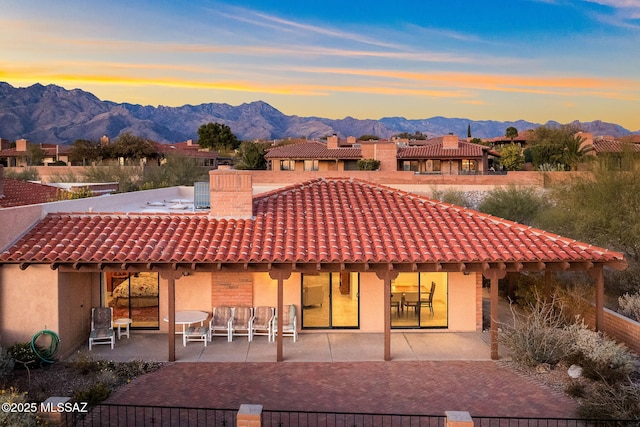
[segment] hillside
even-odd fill
[[[450,133],[465,137],[470,124],[473,137],[483,138],[503,135],[507,127],[514,126],[520,131],[535,128],[541,124],[520,120],[512,122],[488,121],[475,121],[463,118],[434,117],[425,119],[411,120],[400,117],[389,117],[378,120],[364,120],[348,117],[338,120],[315,117],[287,116],[265,102],[257,101],[237,106],[221,103],[212,103],[174,107],[160,106],[156,107],[103,101],[90,93],[79,89],[68,90],[59,86],[38,84],[25,88],[16,88],[7,83],[0,82],[0,137],[11,141],[24,138],[36,143],[55,143],[69,144],[78,139],[98,140],[104,134],[113,138],[126,131],[158,142],[169,143],[197,138],[197,130],[203,123],[216,122],[228,125],[241,140],[266,139],[277,139],[291,137],[319,138],[336,133],[341,137],[371,134],[386,138],[402,132],[414,133],[418,131],[433,137]],[[632,132],[616,124],[595,121],[586,123],[575,122],[584,130],[599,135],[625,136]]]

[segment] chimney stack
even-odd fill
[[[253,202],[252,179],[251,172],[247,171],[231,170],[214,170],[210,172],[210,215],[215,218],[238,219],[251,219],[253,216]]]
[[[446,149],[458,149],[459,147],[459,139],[457,135],[454,135],[450,134],[448,135],[444,135],[443,138],[443,148]]]
[[[338,147],[338,137],[336,134],[332,134],[334,135],[327,137],[327,148],[330,149],[337,149]]]

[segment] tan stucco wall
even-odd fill
[[[184,276],[175,281],[175,306],[176,311],[183,310],[198,310],[210,313],[212,309],[210,297],[211,295],[211,273],[194,273],[187,276]],[[161,332],[168,332],[168,323],[164,320],[168,315],[168,281],[160,277],[159,284],[159,326]]]
[[[58,284],[59,318],[57,332],[61,339],[59,351],[59,356],[63,358],[67,356],[82,345],[86,345],[90,331],[91,313],[91,308],[100,306],[100,280],[99,273],[58,273]]]
[[[476,331],[476,320],[477,298],[481,298],[481,292],[478,291],[476,284],[476,274],[465,275],[462,273],[449,273],[448,283],[449,301],[448,307],[449,309],[449,325],[448,330],[457,332],[466,331]]]

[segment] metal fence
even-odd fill
[[[236,427],[238,409],[220,409],[155,406],[142,406],[107,404],[93,406],[87,413],[62,413],[61,426],[189,426],[205,426]],[[444,427],[446,419],[445,415],[370,414],[362,413],[346,413],[291,411],[273,411],[263,410],[261,418],[263,427],[425,427]],[[475,427],[640,427],[640,421],[629,420],[625,421],[570,419],[551,418],[545,419],[529,418],[485,417],[472,417]]]

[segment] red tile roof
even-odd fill
[[[218,153],[214,151],[209,151],[201,150],[199,145],[196,143],[181,142],[172,144],[154,143],[158,152],[164,155],[171,154],[187,157],[199,158],[218,159]]]
[[[597,140],[593,142],[593,147],[596,154],[613,153],[622,153],[626,148],[629,152],[640,153],[640,144],[636,144],[632,143],[622,142],[618,140]]]
[[[57,200],[60,189],[52,186],[45,185],[4,177],[3,195],[0,195],[0,208],[4,208],[18,206],[43,203],[51,202]]]
[[[397,159],[436,159],[449,158],[479,158],[483,156],[483,152],[489,148],[476,144],[459,141],[458,148],[444,148],[442,141],[434,141],[423,145],[417,145],[398,148]]]
[[[271,148],[265,156],[266,159],[362,159],[361,148],[340,148],[330,149],[324,144],[320,142],[305,142],[294,144]]]
[[[280,189],[254,198],[253,205],[254,218],[245,220],[214,219],[206,215],[84,214],[49,214],[11,248],[0,254],[0,263],[72,263],[76,262],[109,263],[183,263],[336,262],[412,262],[421,263],[492,262],[560,262],[565,261],[624,262],[624,255],[481,213],[371,183],[348,179],[319,179]]]

